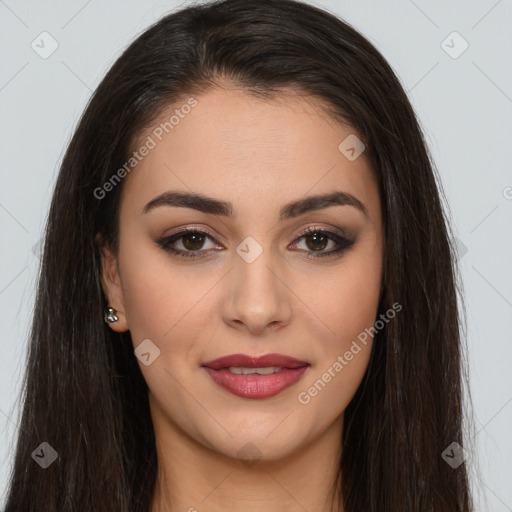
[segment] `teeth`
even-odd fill
[[[256,368],[234,367],[229,367],[228,369],[231,373],[247,375],[256,373],[262,375],[268,375],[279,372],[283,368],[279,367],[268,367]]]

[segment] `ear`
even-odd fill
[[[122,288],[117,259],[107,243],[101,243],[100,247],[101,259],[101,284],[109,306],[115,309],[118,320],[114,323],[108,323],[109,327],[116,332],[124,332],[129,329],[125,313],[123,288]]]

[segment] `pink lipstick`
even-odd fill
[[[243,354],[232,354],[204,363],[203,366],[214,382],[221,387],[235,395],[245,398],[260,399],[274,396],[296,383],[302,376],[309,366],[309,363],[287,356],[279,354],[269,354],[259,357],[254,357]]]

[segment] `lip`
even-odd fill
[[[277,395],[297,382],[303,375],[310,365],[306,362],[287,356],[279,354],[269,354],[259,357],[254,357],[243,354],[232,354],[204,363],[204,369],[216,384],[231,393],[237,396],[250,399],[260,399],[267,398]],[[281,368],[279,372],[269,375],[261,375],[253,374],[247,375],[230,373],[228,367],[240,367],[255,368],[272,366]]]
[[[272,353],[261,356],[251,356],[244,354],[235,354],[224,356],[214,360],[204,363],[203,366],[216,370],[232,367],[246,367],[251,368],[272,367],[279,367],[291,369],[295,369],[300,367],[309,365],[307,361],[302,361],[292,357],[276,353]]]

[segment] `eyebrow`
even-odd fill
[[[237,215],[231,203],[193,192],[166,191],[148,202],[144,207],[142,213],[144,214],[156,208],[165,206],[189,208],[208,214],[218,215],[228,217],[233,217]],[[317,195],[307,197],[293,201],[285,205],[280,209],[279,218],[282,221],[290,218],[294,218],[308,212],[324,209],[333,206],[351,206],[359,210],[367,217],[369,217],[368,212],[364,204],[354,196],[346,192],[340,191],[333,191],[333,192]]]

